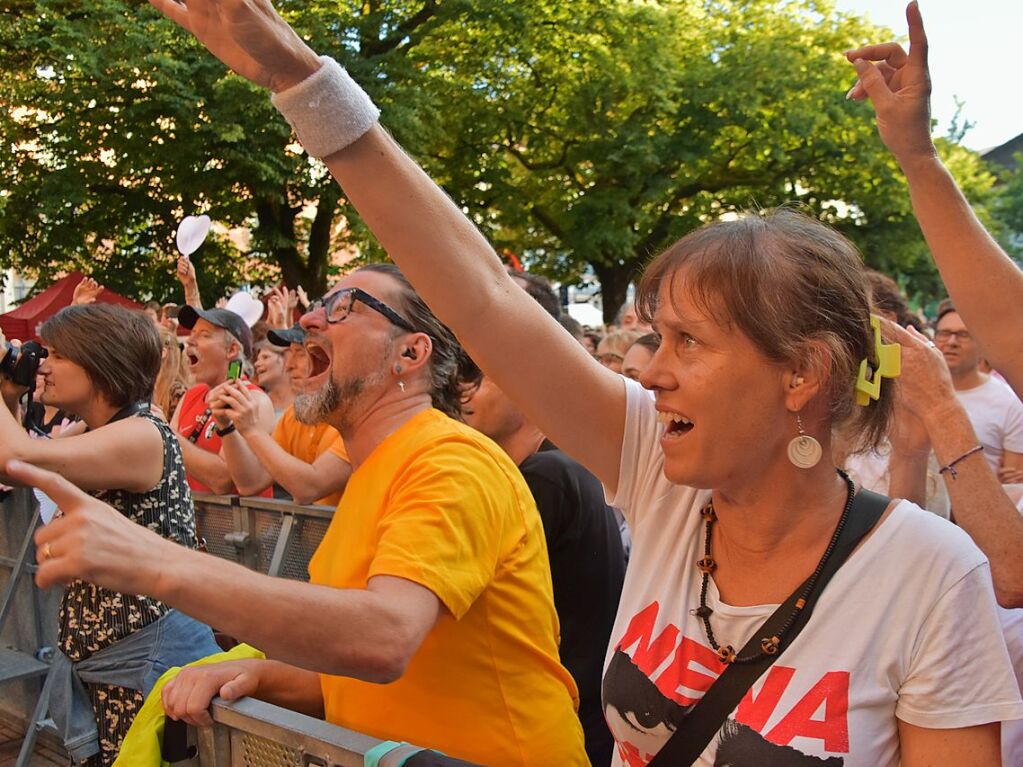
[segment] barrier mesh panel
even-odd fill
[[[309,581],[308,563],[322,540],[329,524],[327,520],[303,518],[299,517],[293,530],[285,554],[280,575],[286,578]]]
[[[302,767],[303,763],[300,753],[297,749],[251,734],[243,733],[239,738],[235,738],[232,753],[236,753],[240,750],[240,759],[234,759],[236,765],[241,765],[245,767]],[[237,749],[240,742],[241,748]]]
[[[212,505],[205,505],[200,502],[195,502],[197,530],[200,538],[205,538],[209,553],[235,562],[239,561],[237,549],[231,544],[225,541],[225,536],[234,531],[234,522],[232,509],[226,506]]]

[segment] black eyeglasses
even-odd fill
[[[322,307],[325,311],[326,319],[329,324],[333,324],[343,321],[350,313],[356,301],[360,301],[381,314],[396,326],[413,333],[418,332],[409,322],[386,304],[364,291],[356,287],[342,289],[326,297],[313,301],[308,308],[309,313],[315,312]]]

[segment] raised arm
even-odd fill
[[[178,259],[176,272],[176,276],[183,286],[185,297],[185,304],[189,305],[197,309],[203,309],[202,304],[197,283],[197,277],[195,269],[189,257],[183,256]]]
[[[910,43],[908,54],[896,43],[869,46],[846,52],[860,78],[850,95],[855,99],[869,98],[875,109],[880,136],[898,162],[908,181],[913,209],[950,297],[993,366],[1005,376],[1018,395],[1023,395],[1023,274],[987,232],[938,156],[930,136],[930,82],[927,63],[927,41],[918,5],[914,2],[907,7]]]
[[[372,126],[363,136],[339,151],[325,153],[324,161],[371,230],[435,312],[454,331],[476,361],[551,439],[609,485],[616,485],[624,426],[624,384],[618,376],[601,368],[558,324],[509,280],[498,257],[474,225],[378,124]],[[157,9],[195,35],[215,55],[241,75],[280,94],[318,72],[321,62],[264,0],[189,0],[187,7],[173,0],[150,0]]]

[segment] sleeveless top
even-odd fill
[[[78,662],[157,620],[169,611],[170,607],[150,597],[123,594],[77,580],[67,586],[59,611],[59,647],[72,662]],[[197,547],[194,509],[190,491],[185,478],[185,470],[180,446],[170,426],[149,412],[142,412],[135,416],[148,420],[158,428],[164,445],[163,475],[157,485],[147,492],[134,493],[123,490],[103,490],[89,492],[92,496],[109,504],[128,518],[166,538],[192,549]]]

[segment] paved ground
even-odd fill
[[[17,731],[4,721],[0,720],[0,767],[13,767],[19,753],[24,733]],[[30,762],[30,767],[66,767],[69,763],[68,758],[61,753],[37,741],[34,755]]]

